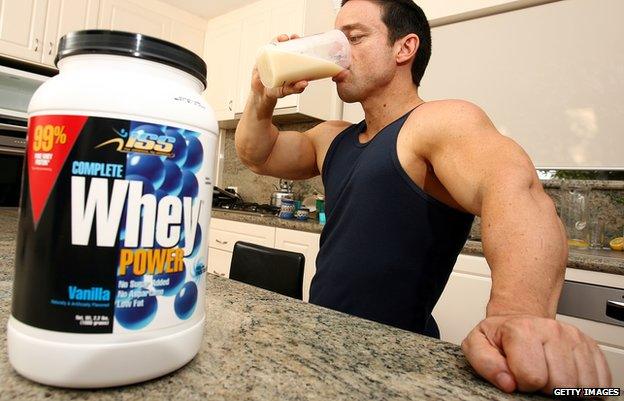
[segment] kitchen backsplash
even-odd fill
[[[599,218],[605,222],[605,239],[621,236],[624,228],[624,181],[578,180],[565,180],[570,185],[583,185],[592,188],[589,200],[590,219]],[[275,189],[273,185],[277,185],[279,180],[272,177],[260,176],[247,169],[239,160],[235,151],[234,138],[234,130],[227,130],[225,137],[225,156],[222,186],[237,186],[241,195],[245,201],[261,203],[269,203],[271,194]],[[294,187],[295,196],[298,200],[314,193],[325,193],[320,176],[314,178],[295,182]],[[562,195],[566,189],[562,188],[563,180],[554,179],[543,181],[544,188],[554,201],[558,211],[561,211],[561,201]],[[316,125],[318,122],[304,122],[278,126],[282,130],[305,131]],[[471,231],[471,239],[481,239],[479,218],[477,217]]]
[[[224,145],[225,150],[224,155],[224,166],[222,180],[222,187],[233,186],[237,186],[239,193],[246,202],[255,202],[261,204],[270,203],[271,194],[275,189],[274,185],[278,185],[280,179],[272,177],[256,175],[241,163],[237,156],[235,148],[234,135],[235,130],[226,130]],[[295,181],[293,188],[296,199],[302,200],[305,196],[317,193],[325,193],[320,175],[311,179],[305,180]],[[290,124],[278,124],[279,130],[289,130],[303,132],[315,126],[319,122],[315,121],[301,122]]]

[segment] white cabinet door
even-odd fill
[[[320,234],[285,229],[277,228],[275,239],[275,248],[304,254],[305,258],[305,263],[303,285],[303,300],[308,303],[309,297],[309,290],[312,279],[316,271],[316,257],[319,251],[319,246]]]
[[[167,40],[169,40],[171,32],[171,19],[166,16],[141,6],[133,1],[125,0],[102,0],[100,9],[99,20],[99,26],[105,29],[109,29],[139,33]]]
[[[270,12],[270,16],[269,35],[271,39],[276,37],[281,34],[287,34],[289,35],[296,34],[303,37],[304,14],[305,0],[278,0],[273,3]],[[293,107],[297,107],[300,95],[296,94],[287,96],[278,100],[275,108]]]
[[[207,30],[206,54],[204,58],[207,64],[207,88],[205,95],[208,102],[213,108],[218,121],[234,119],[234,102],[237,94],[238,76],[239,71],[238,64],[240,53],[242,22],[239,18],[230,20],[222,20],[211,22]]]
[[[269,247],[273,247],[275,243],[275,228],[266,226],[219,219],[211,219],[209,238],[209,246],[213,248],[220,249],[229,252],[233,252],[234,244],[238,241],[242,241]]]
[[[217,275],[223,277],[229,277],[229,273],[232,256],[232,253],[218,249],[213,248],[209,248],[207,266],[207,272],[211,274]]]
[[[188,49],[201,57],[204,55],[205,35],[205,28],[198,26],[194,26],[184,21],[173,19],[171,26],[171,32],[170,41]]]
[[[489,300],[491,284],[490,272],[487,262],[484,257],[460,254],[458,257],[448,282],[441,296],[432,313],[439,327],[442,339],[459,345],[473,327],[485,317],[487,304]]]
[[[235,100],[235,113],[242,113],[251,89],[251,77],[258,49],[263,45],[269,42],[271,38],[269,29],[270,17],[270,10],[263,7],[251,7],[243,14],[242,23],[242,36],[239,62],[238,79],[238,94]]]
[[[43,53],[42,62],[49,65],[53,66],[55,57],[58,49],[58,42],[61,37],[69,32],[87,29],[93,29],[97,28],[99,6],[100,0],[49,0],[48,9],[43,47]]]
[[[44,39],[45,19],[47,4],[47,0],[0,0],[0,53],[13,57],[40,63],[44,46]]]
[[[486,315],[486,307],[489,299],[491,284],[491,278],[475,276],[469,274],[453,272],[442,295],[432,313],[439,327],[441,339],[456,344],[460,344],[466,336]]]
[[[355,124],[361,122],[364,118],[364,112],[360,103],[356,102],[357,103],[343,103],[343,115],[342,120]]]

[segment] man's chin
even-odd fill
[[[353,103],[358,102],[360,101],[360,97],[344,88],[344,84],[338,83],[337,86],[337,91],[340,98],[343,102],[348,103]]]

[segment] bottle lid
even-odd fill
[[[177,68],[190,74],[199,80],[206,88],[206,65],[202,58],[193,52],[173,43],[146,35],[121,31],[107,30],[83,30],[68,33],[60,39],[58,52],[55,61],[55,66],[62,58],[82,54],[107,54],[134,57],[157,62]]]

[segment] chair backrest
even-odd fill
[[[302,289],[305,261],[305,257],[302,253],[291,252],[244,242],[235,242],[229,278],[298,299],[302,299]]]

